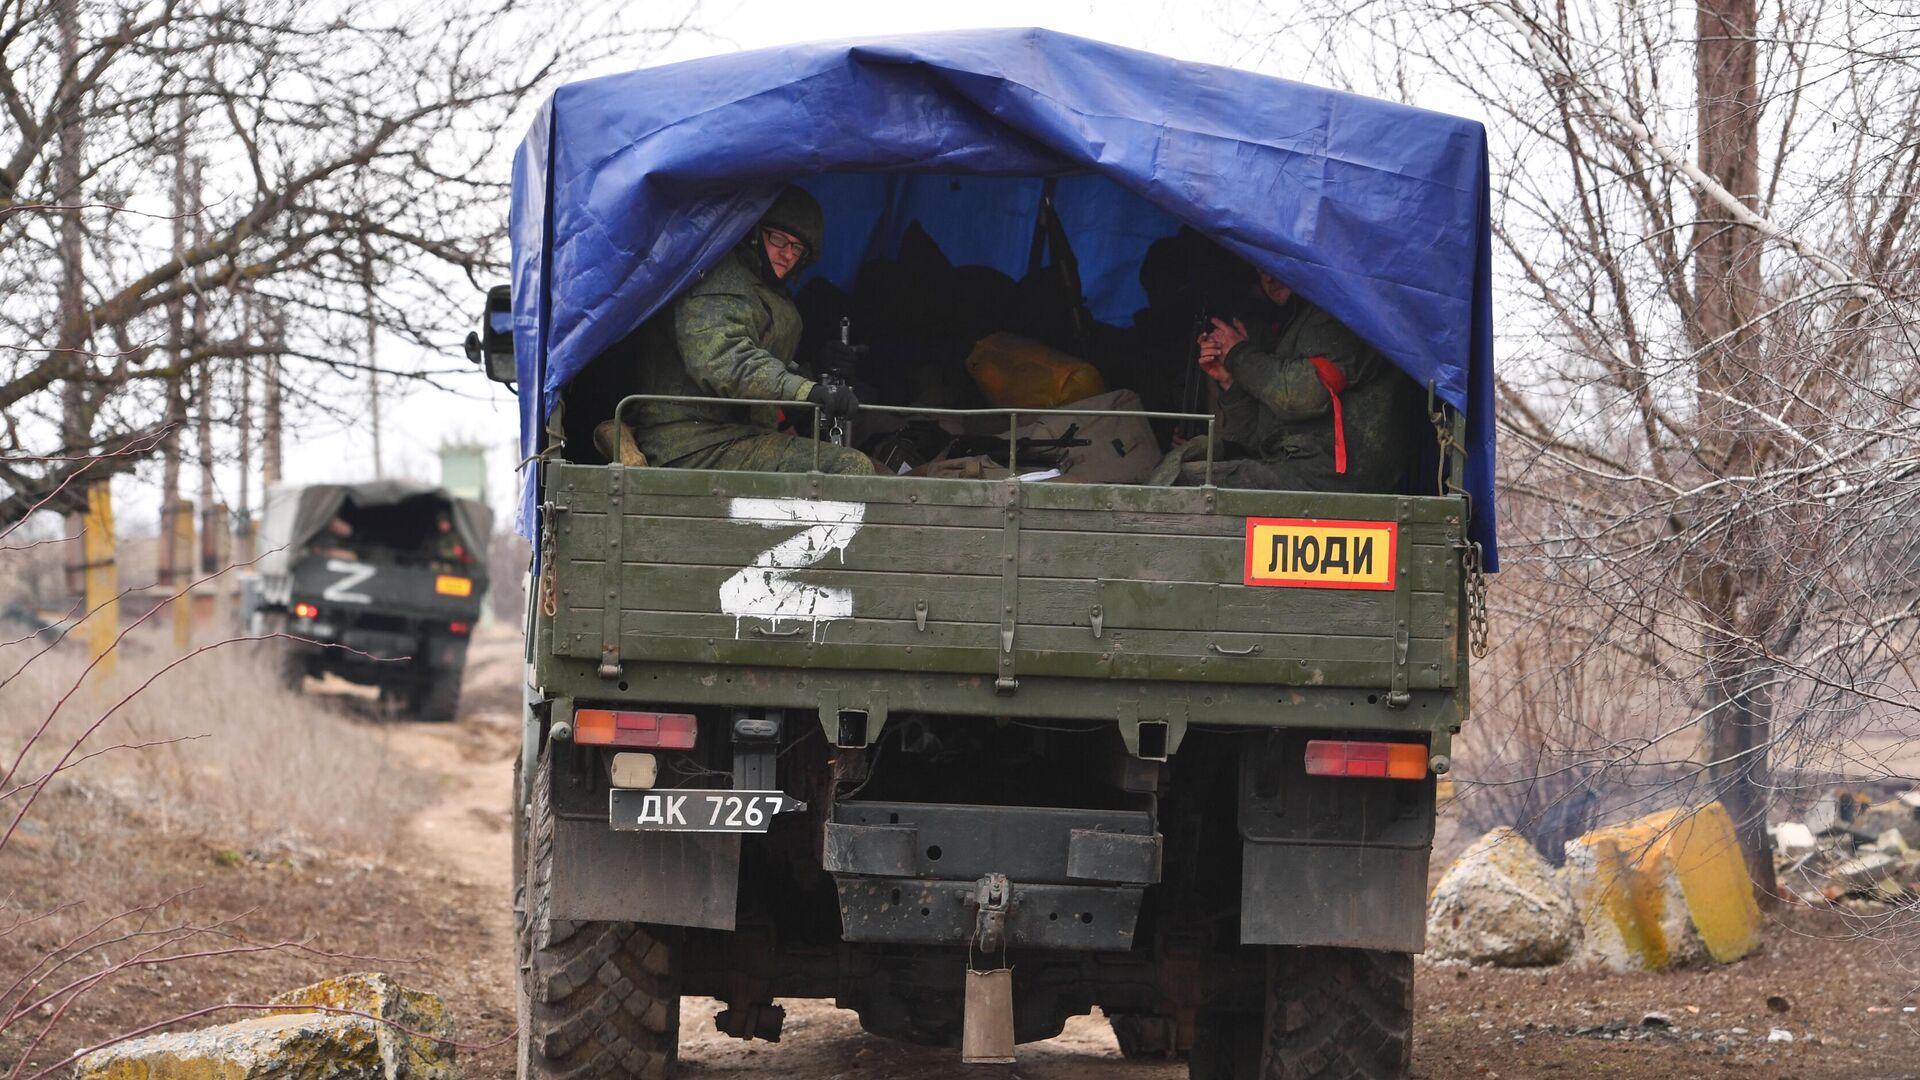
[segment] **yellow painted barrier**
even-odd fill
[[[1567,845],[1568,884],[1579,908],[1585,933],[1582,956],[1587,962],[1616,970],[1660,970],[1708,958],[1725,964],[1749,954],[1758,946],[1760,914],[1727,811],[1717,802],[1696,808],[1676,808],[1586,834]]]
[[[1716,801],[1690,813],[1679,810],[1670,811],[1671,827],[1663,831],[1660,841],[1668,850],[1668,857],[1680,886],[1692,926],[1712,959],[1725,964],[1746,956],[1759,946],[1760,911],[1729,813]]]

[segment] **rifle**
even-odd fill
[[[1091,445],[1091,440],[1077,436],[1078,423],[1070,425],[1060,436],[1050,438],[1022,437],[1016,439],[1010,456],[1007,440],[999,435],[964,435],[954,437],[945,451],[949,457],[981,456],[1012,469],[1040,467],[1057,468],[1064,464],[1066,451],[1072,448]]]
[[[1090,318],[1086,310],[1083,286],[1076,257],[1054,204],[1057,178],[1048,178],[1044,183],[1029,257],[1028,270],[1030,274],[1040,268],[1043,252],[1051,255],[1051,265],[1059,275],[1067,301],[1076,355],[1082,359],[1090,359]]]
[[[840,418],[835,418],[828,432],[829,441],[835,446],[845,446],[853,443],[851,418],[843,422]],[[840,322],[840,344],[857,352],[865,352],[866,346],[852,346],[850,339],[850,316],[843,316]],[[848,381],[836,372],[824,374],[821,381],[829,386],[846,386]]]

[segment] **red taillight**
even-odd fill
[[[585,745],[599,745],[629,748],[689,749],[696,745],[697,719],[691,714],[636,712],[595,709],[580,709],[575,711],[574,742]]]
[[[316,618],[319,613],[317,606],[303,602],[294,604],[293,613],[297,618],[306,619]]]
[[[467,634],[471,628],[469,623],[465,622],[451,622],[449,625],[449,631],[454,634],[461,635]]]
[[[1320,776],[1417,780],[1427,776],[1427,749],[1420,744],[1359,741],[1309,740],[1305,753],[1305,770],[1308,775]]]

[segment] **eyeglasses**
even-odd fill
[[[808,245],[803,241],[783,232],[769,228],[762,230],[763,239],[772,249],[782,252],[792,252],[796,258],[805,258],[809,251]]]

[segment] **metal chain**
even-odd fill
[[[542,531],[540,548],[538,554],[542,564],[538,580],[538,594],[540,610],[544,616],[550,620],[557,617],[558,600],[553,563],[555,528],[554,517],[562,508],[549,500],[542,507]]]
[[[1466,597],[1469,635],[1468,639],[1470,652],[1476,658],[1485,658],[1489,649],[1489,624],[1487,600],[1487,583],[1482,568],[1482,548],[1479,543],[1469,541],[1462,557],[1467,578]]]

